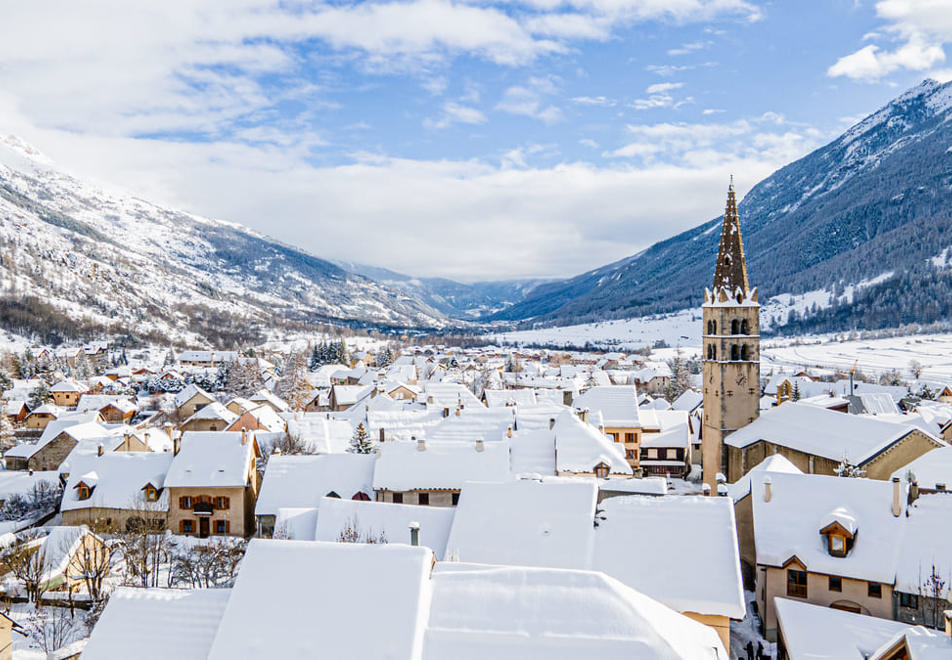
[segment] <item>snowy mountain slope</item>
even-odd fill
[[[808,323],[798,313],[791,331],[833,330],[856,326],[880,327],[912,322],[928,322],[952,317],[952,272],[937,255],[952,244],[952,85],[927,80],[860,122],[830,144],[781,169],[756,185],[741,202],[740,211],[751,282],[760,288],[761,300],[780,293],[795,296],[818,290],[828,291],[835,303],[819,310]],[[494,316],[498,319],[565,324],[673,311],[698,306],[704,287],[710,285],[721,220],[717,218],[623,260],[562,282],[542,284],[520,302]],[[858,290],[855,296],[843,297],[841,291],[891,271],[894,276]]]
[[[475,319],[503,310],[521,300],[538,285],[546,281],[541,279],[529,279],[475,282],[467,284],[444,278],[430,277],[414,277],[383,268],[347,262],[333,262],[350,272],[365,276],[389,287],[403,292],[454,318]]]
[[[36,305],[32,298],[46,301],[79,324],[138,335],[214,342],[255,330],[300,321],[411,327],[439,327],[448,323],[445,315],[408,295],[237,225],[168,209],[125,195],[106,192],[58,172],[48,159],[15,137],[0,138],[0,295],[8,306]]]

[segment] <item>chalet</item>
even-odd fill
[[[116,446],[126,444],[130,447],[129,451],[147,451],[148,447],[142,441],[128,433],[120,430],[107,428],[100,423],[92,421],[79,423],[67,422],[57,422],[48,426],[36,443],[18,445],[7,451],[4,456],[6,469],[32,471],[57,470],[78,445],[85,444],[95,453],[97,446],[105,442],[110,442],[110,452]]]
[[[268,406],[278,413],[286,412],[290,410],[289,405],[279,397],[272,392],[266,389],[260,389],[248,399],[255,404]]]
[[[28,413],[25,418],[26,427],[35,430],[42,430],[46,428],[49,423],[59,418],[66,410],[52,403],[47,403],[39,406]]]
[[[252,409],[243,412],[223,430],[230,431],[238,431],[245,429],[250,431],[254,430],[272,433],[281,433],[285,431],[287,427],[286,423],[270,406],[264,405],[260,405]]]
[[[687,474],[691,461],[691,428],[689,415],[686,411],[641,409],[639,414],[642,425],[641,450],[639,465],[645,474],[670,476],[681,478]]]
[[[374,390],[374,386],[342,385],[334,385],[331,389],[329,400],[329,404],[330,410],[337,412],[346,410],[363,399],[370,396]]]
[[[25,400],[8,400],[3,403],[3,413],[12,424],[19,424],[25,421],[29,413],[29,409]]]
[[[180,425],[180,430],[184,432],[223,431],[227,430],[239,417],[216,400],[201,407]]]
[[[616,476],[632,476],[633,471],[620,444],[615,442],[590,424],[570,412],[566,411],[553,420],[555,470],[556,474],[562,476],[593,476],[601,478]]]
[[[728,482],[734,482],[769,455],[776,453],[783,455],[805,473],[834,475],[843,462],[861,469],[870,479],[889,479],[896,470],[934,448],[946,446],[943,441],[913,425],[863,416],[843,414],[809,405],[789,402],[764,412],[751,423],[725,438],[728,461]]]
[[[952,657],[952,631],[937,631],[918,626],[815,605],[788,598],[775,598],[778,623],[778,660],[906,660],[924,658]]]
[[[925,495],[909,503],[905,487],[898,478],[891,482],[862,479],[772,472],[751,483],[752,539],[741,537],[741,546],[752,546],[756,557],[755,581],[758,607],[768,639],[776,639],[778,621],[775,601],[780,597],[907,623],[938,625],[942,622],[929,621],[930,612],[944,608],[949,586],[943,585],[933,594],[941,605],[936,609],[927,586],[932,569],[942,576],[952,573],[952,563],[944,549],[952,542],[946,522],[952,514],[952,499],[939,495]]]
[[[46,528],[47,534],[26,540],[23,546],[22,551],[38,557],[37,564],[42,563],[42,572],[39,578],[43,590],[48,592],[65,591],[84,586],[84,577],[89,570],[109,572],[109,553],[104,540],[84,526],[55,526]],[[20,582],[9,573],[0,578],[8,593],[15,592]]]
[[[175,407],[178,414],[182,419],[186,419],[192,416],[200,409],[205,406],[216,402],[216,399],[210,394],[194,384],[190,384],[175,395],[174,402]]]
[[[254,530],[254,510],[259,488],[256,461],[261,456],[253,432],[185,432],[181,438],[165,480],[169,501],[169,528],[176,533],[204,538],[215,535],[250,536]]]
[[[259,405],[246,398],[236,396],[229,400],[225,405],[228,410],[234,414],[239,415],[255,408]]]
[[[178,356],[178,363],[185,366],[195,367],[216,368],[220,366],[224,363],[230,362],[238,357],[238,353],[233,351],[186,350],[181,352]]]
[[[126,397],[114,395],[101,395],[83,394],[76,405],[76,412],[85,412],[96,411],[101,415],[104,421],[111,423],[128,423],[135,415],[138,409],[135,403]]]
[[[325,497],[369,501],[374,496],[373,477],[376,456],[345,453],[338,454],[273,456],[269,459],[255,507],[257,535],[265,537],[272,536],[282,511],[313,511],[315,515]]]
[[[168,512],[168,498],[164,483],[173,457],[171,453],[137,452],[109,452],[99,456],[71,461],[71,473],[65,474],[66,482],[60,509],[64,525],[90,525],[97,529],[109,529],[124,530],[143,525],[157,531],[165,529]]]
[[[579,412],[585,422],[591,421],[603,428],[603,432],[622,447],[627,461],[632,468],[638,468],[640,464],[642,426],[637,403],[637,392],[635,386],[593,386],[573,400],[573,408]]]
[[[456,506],[463,483],[470,481],[499,481],[509,477],[509,443],[504,441],[485,442],[481,439],[471,443],[452,441],[428,441],[422,437],[414,441],[389,441],[379,444],[373,482],[377,501],[435,506]]]

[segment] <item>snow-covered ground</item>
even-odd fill
[[[910,365],[913,360],[923,365],[921,378],[925,380],[945,381],[952,380],[952,334],[934,334],[930,335],[915,335],[879,339],[838,341],[827,338],[770,340],[765,342],[762,348],[762,372],[807,368],[848,370],[855,364],[865,374],[876,375],[895,369],[906,378],[911,378]]]
[[[701,346],[701,309],[695,309],[669,314],[622,320],[614,320],[587,324],[500,333],[491,337],[495,341],[520,345],[531,344],[546,344],[581,347],[588,343],[600,348],[613,348],[619,350],[631,350],[652,346],[661,339],[669,346]]]

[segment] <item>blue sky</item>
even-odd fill
[[[719,214],[731,172],[742,193],[770,172],[830,140],[851,124],[927,76],[952,79],[946,53],[952,34],[952,0],[758,2],[741,0],[578,0],[314,2],[255,0],[178,0],[160,3],[95,2],[75,3],[38,1],[9,8],[0,45],[0,132],[20,134],[73,174],[197,213],[234,220],[322,256],[465,280],[568,276],[625,256]]]

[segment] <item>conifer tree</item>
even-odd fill
[[[375,447],[362,421],[356,428],[350,443],[350,452],[358,454],[370,454],[374,452]]]
[[[30,397],[28,403],[31,410],[35,409],[48,402],[52,399],[52,395],[49,390],[47,385],[42,381],[30,394]]]

